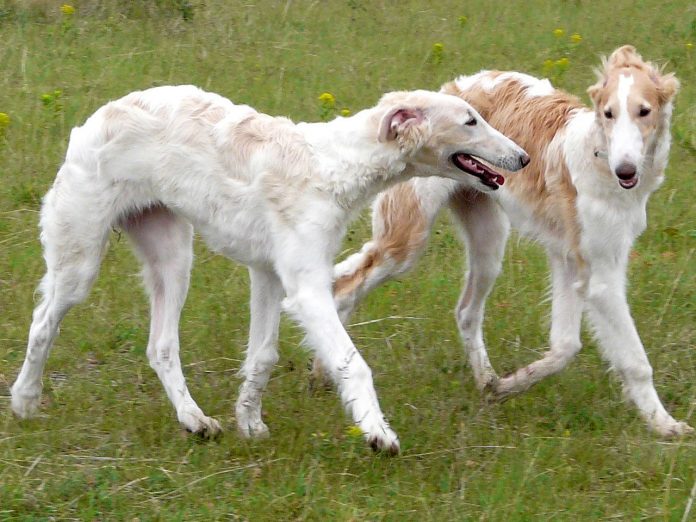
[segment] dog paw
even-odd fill
[[[496,380],[491,393],[493,399],[498,402],[504,402],[510,398],[528,390],[533,385],[534,381],[530,380],[531,370],[527,367],[507,375]]]
[[[498,386],[499,380],[498,375],[494,372],[486,375],[481,378],[476,380],[476,386],[479,391],[485,395],[493,395]]]
[[[674,420],[670,418],[669,422],[658,424],[653,424],[649,427],[659,435],[664,438],[676,438],[694,433],[694,429],[686,423]]]
[[[267,438],[271,435],[269,429],[265,423],[259,419],[253,421],[249,420],[245,421],[238,421],[238,431],[242,437],[250,439],[262,439]]]
[[[500,403],[504,402],[520,393],[513,385],[509,378],[505,377],[493,380],[486,384],[483,390],[486,399],[491,402]]]
[[[198,411],[184,410],[179,413],[178,416],[179,421],[186,430],[204,439],[213,439],[219,436],[222,432],[222,428],[219,422],[215,419],[204,415],[200,410]]]
[[[374,452],[383,454],[387,456],[395,456],[399,454],[400,448],[398,437],[394,431],[387,427],[379,434],[366,434],[366,440],[368,444]]]
[[[11,401],[11,408],[15,415],[22,419],[26,419],[36,417],[39,411],[41,393],[26,395],[12,392]]]
[[[380,418],[373,418],[373,422],[366,422],[367,418],[362,420],[364,421],[358,424],[366,441],[373,451],[390,456],[397,455],[400,451],[400,446],[398,436],[390,427],[385,419],[382,417]]]
[[[236,417],[239,434],[243,437],[250,439],[256,439],[267,438],[270,434],[269,429],[266,424],[262,421],[260,404],[258,407],[249,407],[243,402],[237,404],[236,411]]]

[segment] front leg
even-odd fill
[[[671,417],[662,404],[654,387],[652,377],[653,371],[631,316],[625,295],[623,273],[607,272],[592,278],[590,282],[588,300],[590,321],[595,331],[603,356],[607,359],[622,381],[625,394],[638,408],[641,415],[647,422],[651,429],[663,437],[672,437],[694,432],[692,428],[684,422],[680,422]]]
[[[498,381],[498,377],[490,362],[483,338],[483,325],[486,300],[500,272],[509,230],[509,222],[498,203],[486,195],[471,191],[460,191],[451,198],[450,206],[454,220],[461,228],[463,240],[466,246],[468,267],[465,287],[461,293],[455,312],[455,316],[460,335],[467,354],[477,387],[481,391],[494,390]]]
[[[383,451],[391,455],[399,453],[399,443],[397,435],[392,431],[381,410],[373,383],[371,370],[353,344],[342,324],[337,313],[332,295],[331,274],[331,266],[328,259],[325,265],[306,267],[283,266],[279,271],[287,296],[283,303],[283,307],[307,332],[307,342],[337,387],[344,407],[351,414],[354,421],[361,429],[369,445],[376,451]],[[300,259],[311,259],[310,255]]]

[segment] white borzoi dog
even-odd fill
[[[178,323],[188,288],[194,226],[212,248],[249,266],[251,282],[251,320],[248,350],[240,372],[244,379],[236,406],[237,427],[245,437],[259,437],[269,433],[261,414],[261,398],[276,360],[279,317],[282,307],[305,329],[308,343],[334,379],[344,406],[374,449],[396,454],[399,440],[383,417],[373,385],[371,371],[348,337],[335,310],[332,292],[333,260],[351,216],[378,191],[416,175],[438,175],[466,182],[472,173],[498,179],[499,174],[472,157],[476,156],[504,169],[517,170],[530,161],[523,149],[488,125],[470,105],[456,96],[425,91],[398,92],[385,95],[376,107],[326,123],[299,123],[262,114],[191,86],[152,88],[107,104],[72,132],[66,156],[52,188],[44,198],[41,214],[41,237],[47,271],[39,287],[43,297],[34,311],[25,361],[12,390],[12,409],[23,418],[38,410],[45,361],[62,319],[72,306],[85,299],[98,270],[111,227],[121,228],[128,234],[143,265],[144,281],[151,300],[151,327],[146,355],[161,381],[182,425],[192,432],[209,436],[221,431],[219,422],[205,415],[187,390],[179,358]]]
[[[565,368],[581,348],[580,334],[582,313],[586,310],[604,356],[622,379],[625,391],[652,429],[663,436],[681,435],[693,430],[684,422],[677,422],[666,412],[654,388],[651,369],[626,301],[626,272],[629,252],[635,239],[646,228],[646,203],[651,193],[661,184],[668,159],[672,102],[679,85],[673,74],[663,75],[653,64],[644,62],[631,45],[618,48],[603,64],[598,83],[588,89],[595,109],[585,108],[576,98],[553,88],[549,82],[518,73],[485,71],[444,85],[441,92],[457,95],[470,102],[489,123],[524,147],[533,159],[528,168],[490,196],[457,183],[435,178],[415,179],[380,194],[373,207],[373,239],[335,268],[335,293],[340,315],[345,320],[359,300],[380,283],[411,268],[423,250],[436,214],[446,204],[461,227],[468,254],[468,279],[456,310],[456,319],[478,387],[503,397],[526,390],[538,381]],[[552,272],[552,319],[549,350],[542,359],[499,379],[490,364],[483,340],[482,327],[485,301],[501,268],[509,223],[546,247]],[[484,181],[484,190],[497,188]]]

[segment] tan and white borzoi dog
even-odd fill
[[[345,321],[354,307],[373,287],[411,268],[423,250],[436,214],[446,204],[462,228],[469,259],[467,282],[456,309],[456,319],[479,390],[486,389],[501,397],[524,391],[538,381],[563,369],[581,348],[580,334],[582,313],[586,310],[603,354],[622,379],[625,391],[652,429],[664,437],[693,431],[686,423],[674,420],[665,410],[653,386],[651,369],[626,301],[626,271],[630,247],[646,225],[646,203],[651,193],[660,185],[668,159],[672,102],[679,85],[673,74],[662,75],[654,65],[644,62],[631,45],[618,48],[603,64],[598,83],[588,89],[595,109],[584,108],[577,99],[552,87],[549,81],[514,72],[482,72],[444,85],[441,91],[459,96],[471,103],[489,123],[525,148],[533,160],[527,169],[490,196],[454,182],[435,178],[415,179],[380,194],[373,207],[373,239],[335,268],[335,293],[340,315]],[[549,350],[542,359],[499,379],[490,364],[483,340],[482,327],[485,301],[501,268],[509,223],[546,247],[552,272],[552,319]]]
[[[237,427],[244,436],[264,436],[269,432],[261,417],[261,398],[276,360],[279,317],[282,308],[306,329],[307,341],[337,384],[342,402],[374,449],[398,453],[398,439],[382,415],[369,368],[346,333],[335,309],[332,292],[333,260],[350,217],[377,192],[415,175],[437,175],[467,182],[470,172],[497,180],[499,175],[472,157],[477,156],[504,169],[517,170],[530,161],[522,149],[488,125],[470,105],[457,97],[425,91],[389,93],[375,107],[328,123],[296,123],[267,115],[191,86],[152,88],[107,104],[72,132],[66,156],[52,188],[44,198],[41,214],[41,235],[47,271],[39,287],[43,298],[34,311],[25,361],[12,390],[12,409],[23,418],[37,411],[42,388],[41,374],[61,320],[72,306],[85,299],[98,270],[111,227],[120,227],[128,234],[144,267],[144,282],[151,299],[151,325],[147,355],[184,427],[197,434],[212,435],[220,431],[220,423],[204,414],[187,390],[179,358],[178,322],[188,288],[194,226],[212,248],[249,266],[251,282],[251,320],[248,349],[241,373],[244,379],[236,406]]]

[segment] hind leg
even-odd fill
[[[552,271],[552,320],[550,336],[550,348],[542,358],[500,379],[495,390],[496,395],[501,399],[513,394],[523,392],[541,380],[562,370],[571,362],[582,346],[580,336],[582,315],[584,306],[584,300],[575,287],[580,277],[575,261],[571,258],[567,258],[549,251],[549,259]]]
[[[457,186],[456,182],[433,177],[431,178],[418,178],[398,185],[380,194],[373,206],[372,224],[373,238],[361,248],[360,252],[353,254],[334,267],[334,297],[340,318],[345,323],[356,306],[370,291],[387,281],[410,270],[417,262],[424,250],[436,216]]]
[[[380,194],[373,205],[372,224],[373,237],[357,252],[336,265],[334,269],[334,298],[340,319],[345,325],[356,306],[374,289],[389,280],[411,270],[424,252],[435,218],[458,184],[451,180],[432,177],[413,179],[395,186]],[[330,380],[320,361],[315,358],[312,371],[312,387],[328,387]]]
[[[19,417],[26,418],[35,414],[38,410],[42,388],[42,375],[48,355],[62,320],[68,311],[86,298],[98,271],[109,230],[105,219],[100,223],[95,217],[97,213],[84,212],[76,216],[73,208],[58,208],[55,188],[46,195],[42,211],[41,224],[42,232],[41,237],[47,269],[39,287],[42,297],[34,312],[29,334],[26,356],[20,372],[11,389],[11,408]],[[89,216],[90,222],[85,224],[85,216]],[[71,220],[75,216],[79,219]]]
[[[249,268],[251,283],[250,322],[249,343],[245,361],[240,373],[244,378],[236,405],[236,418],[240,433],[246,437],[268,437],[268,429],[262,419],[261,410],[261,400],[273,367],[278,359],[277,341],[282,298],[284,297],[284,291],[280,281],[274,272],[260,269]]]
[[[205,436],[214,436],[222,430],[218,421],[205,415],[190,395],[182,371],[179,355],[178,325],[181,311],[187,294],[192,260],[192,226],[164,207],[156,206],[128,218],[121,224],[134,244],[135,250],[143,265],[143,275],[146,288],[150,297],[151,309],[151,322],[147,353],[150,365],[155,371],[176,411],[179,422],[189,431]]]
[[[488,196],[470,191],[466,192],[462,191],[454,196],[450,203],[453,214],[461,226],[467,251],[468,269],[466,285],[460,296],[455,314],[458,327],[474,376],[477,388],[481,390],[494,386],[497,380],[497,376],[489,360],[483,337],[483,328],[484,312],[486,300],[501,269],[509,227],[509,222],[498,204]]]

